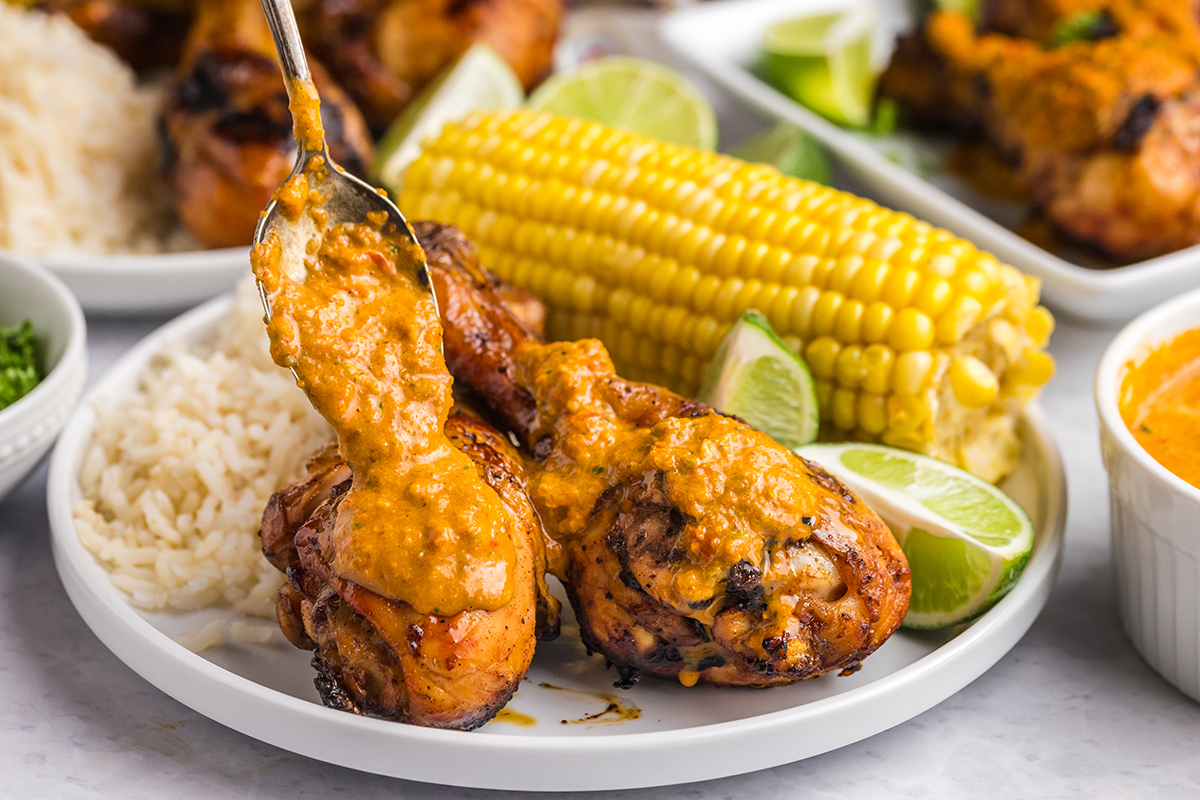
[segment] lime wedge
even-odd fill
[[[773,166],[785,175],[829,185],[830,180],[830,168],[821,145],[801,129],[789,123],[780,123],[730,149],[730,154],[750,163],[763,163]]]
[[[748,311],[741,316],[722,340],[707,371],[697,398],[722,412],[740,417],[753,427],[768,434],[782,445],[792,449],[815,441],[819,425],[818,403],[812,375],[802,358],[776,335],[765,316],[756,311]]]
[[[1028,561],[1034,544],[1034,527],[1028,515],[1012,498],[991,484],[942,461],[890,447],[858,443],[810,445],[796,452],[818,463],[844,483],[878,513],[891,528],[906,553],[912,573],[912,597],[904,626],[919,629],[935,629],[967,622],[990,608],[1012,588]]]
[[[473,45],[418,94],[392,123],[377,147],[376,173],[381,184],[396,197],[399,193],[404,172],[409,164],[420,155],[422,144],[426,138],[438,135],[445,124],[465,117],[473,111],[520,106],[524,99],[524,92],[520,81],[510,66],[487,44],[480,42]]]
[[[862,128],[870,125],[872,103],[877,75],[872,63],[872,43],[876,21],[870,7],[865,5],[846,12],[811,16],[778,23],[768,30],[763,39],[763,67],[767,78],[775,87],[795,100],[837,124]]]
[[[586,119],[666,142],[707,150],[715,149],[717,141],[717,124],[714,110],[703,94],[681,74],[657,63],[635,57],[611,56],[588,63],[574,72],[557,75],[545,82],[528,100],[528,107],[558,115]]]

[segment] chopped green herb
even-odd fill
[[[44,377],[42,368],[36,354],[36,337],[31,322],[25,321],[20,327],[9,329],[0,327],[0,409],[6,408],[30,392]]]
[[[600,474],[604,472],[604,466],[596,466],[591,470],[595,474]]]
[[[1139,424],[1139,429],[1143,432],[1148,434],[1152,434],[1152,430],[1145,423]]]

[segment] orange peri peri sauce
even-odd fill
[[[275,193],[278,209],[291,222],[308,213],[318,233],[308,244],[302,265],[285,263],[279,238],[273,230],[252,252],[252,264],[269,302],[267,325],[274,362],[291,369],[313,405],[335,429],[341,453],[353,472],[352,487],[339,506],[336,524],[321,543],[338,575],[381,595],[407,603],[421,612],[447,616],[471,609],[496,610],[512,598],[516,559],[515,524],[472,460],[447,439],[443,430],[452,404],[452,381],[442,353],[442,330],[431,290],[419,280],[424,274],[424,251],[381,212],[371,213],[365,221],[329,225],[319,188],[330,165],[316,154]],[[292,109],[297,141],[314,153],[322,152],[319,101],[310,83],[292,87]]]
[[[1121,386],[1119,405],[1122,418],[1139,443],[1153,458],[1170,471],[1193,486],[1200,487],[1200,327],[1183,333],[1171,341],[1156,348],[1140,364],[1131,362]]]

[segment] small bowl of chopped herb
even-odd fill
[[[64,284],[49,271],[28,259],[0,254],[0,501],[30,472],[53,443],[79,397],[87,371],[86,328],[80,305]]]

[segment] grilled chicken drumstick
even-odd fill
[[[264,553],[289,579],[277,598],[281,628],[296,646],[314,649],[318,689],[328,706],[429,726],[471,729],[486,722],[512,695],[531,662],[536,632],[555,628],[558,608],[546,592],[544,538],[539,519],[524,491],[524,472],[517,452],[502,435],[474,416],[452,412],[451,379],[441,354],[442,335],[417,245],[368,214],[365,222],[341,222],[320,232],[302,265],[290,262],[273,232],[254,250],[252,260],[269,308],[267,319],[274,361],[291,369],[297,382],[337,435],[337,448],[316,456],[303,482],[273,496],[264,514],[261,534]],[[276,194],[285,214],[297,214],[294,197],[306,193],[311,164]]]
[[[855,666],[896,631],[907,609],[911,579],[902,551],[880,518],[829,474],[739,421],[659,387],[620,379],[600,341],[543,343],[513,318],[494,292],[497,280],[479,264],[473,249],[457,229],[421,222],[415,228],[426,252],[442,316],[446,360],[455,378],[477,393],[501,425],[516,433],[527,456],[528,492],[552,540],[550,568],[564,580],[588,649],[605,654],[628,686],[642,674],[731,685],[771,686]]]
[[[331,532],[339,504],[351,484],[351,471],[333,446],[314,457],[303,480],[273,496],[264,513],[261,531],[263,551],[271,563],[290,577],[277,596],[277,618],[286,637],[297,647],[314,651],[315,682],[324,703],[332,708],[428,726],[472,730],[489,720],[512,697],[533,656],[534,638],[554,638],[558,629],[558,602],[549,595],[545,581],[541,526],[523,490],[524,473],[518,454],[496,430],[472,414],[454,412],[446,422],[446,436],[475,462],[485,479],[524,526],[527,534],[518,541],[517,595],[498,611],[469,611],[451,616],[420,614],[410,605],[385,598],[337,575],[319,541]]]
[[[176,75],[168,91],[162,118],[165,173],[178,217],[185,228],[206,248],[249,245],[261,211],[291,170],[297,156],[288,100],[267,24],[257,0],[197,0],[194,19]],[[322,98],[322,115],[331,157],[353,174],[365,175],[372,158],[373,143],[360,113],[318,63],[310,62],[314,79]]]

